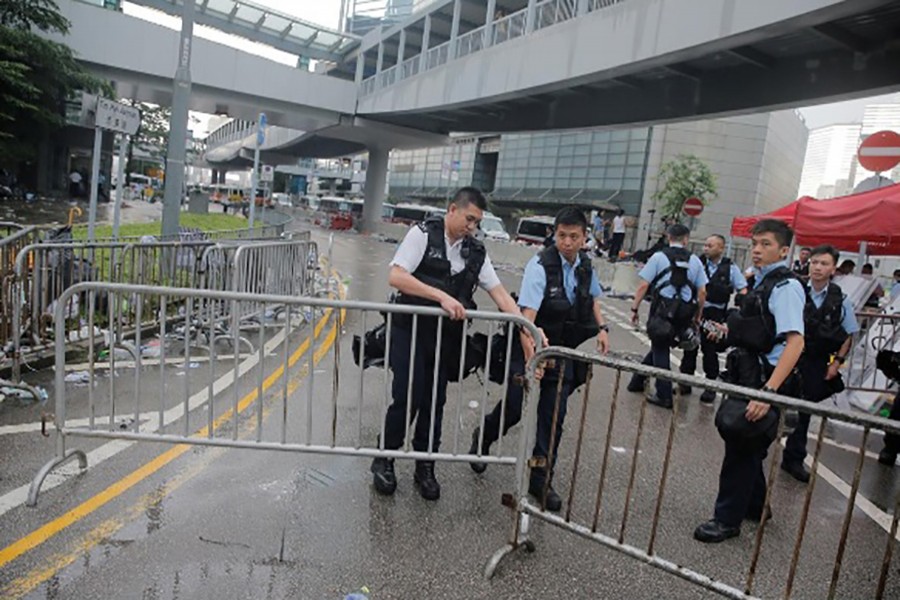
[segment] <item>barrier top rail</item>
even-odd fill
[[[702,376],[674,373],[670,370],[649,366],[615,357],[558,347],[548,347],[537,351],[527,366],[527,375],[532,378],[539,363],[549,358],[558,357],[585,362],[617,370],[624,370],[648,377],[655,377],[683,383],[693,387],[710,389],[726,395],[733,395],[749,400],[759,401],[781,408],[787,408],[830,418],[836,420],[857,425],[900,434],[900,422],[864,413],[844,411],[838,408],[781,395],[752,389],[722,381],[711,381]]]

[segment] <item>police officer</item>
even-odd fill
[[[757,270],[755,286],[742,301],[739,313],[730,315],[726,327],[722,327],[733,347],[726,362],[729,382],[777,393],[799,396],[793,373],[804,347],[804,318],[805,294],[801,283],[791,271],[786,260],[793,236],[791,229],[781,221],[765,218],[752,227],[752,261]],[[777,424],[777,410],[764,402],[750,401],[745,403],[725,397],[716,416],[716,423],[725,442],[725,454],[719,478],[719,487],[713,518],[697,527],[694,534],[696,540],[707,543],[716,543],[739,535],[742,522],[746,519],[757,521],[771,517],[764,510],[766,487],[763,464],[769,445],[774,441]],[[738,407],[737,418],[732,418],[728,429],[720,419],[726,407]]]
[[[417,452],[438,451],[441,439],[442,417],[449,371],[458,371],[463,321],[467,310],[476,308],[473,299],[476,286],[486,290],[501,311],[521,315],[515,302],[500,282],[482,243],[473,237],[486,209],[486,199],[478,189],[467,187],[459,190],[450,203],[445,217],[435,217],[411,228],[399,246],[390,265],[389,284],[400,292],[397,302],[416,305],[439,306],[449,314],[442,327],[442,348],[436,348],[438,318],[418,318],[415,356],[410,357],[412,338],[412,317],[397,314],[392,319],[389,363],[393,371],[392,401],[384,418],[384,449],[399,449],[403,444],[407,426],[406,420],[407,402],[411,402],[410,419],[416,421],[412,447]],[[416,464],[414,480],[422,497],[428,500],[438,500],[441,487],[435,477],[433,461],[418,460]],[[376,491],[384,495],[392,495],[397,487],[393,459],[376,458],[371,465]],[[433,433],[429,430],[432,404],[432,391],[436,386],[436,396]],[[435,359],[439,361],[437,386],[433,385]],[[407,398],[410,376],[412,380],[412,398]],[[433,445],[429,446],[429,435],[433,435]]]
[[[700,319],[706,295],[707,276],[699,259],[685,248],[691,231],[683,224],[673,224],[667,230],[668,247],[652,255],[639,274],[642,281],[636,290],[632,309],[632,321],[635,325],[639,323],[638,309],[645,296],[651,299],[651,305],[647,326],[652,348],[642,363],[664,369],[670,369],[670,347],[679,340],[688,338],[692,332],[696,337],[696,330],[690,331]],[[672,408],[672,382],[657,378],[655,394],[648,399],[649,403],[665,408]],[[644,392],[646,378],[634,373],[627,387],[629,392]]]
[[[555,245],[540,252],[526,264],[518,301],[524,316],[541,328],[551,345],[575,348],[596,335],[597,349],[604,354],[609,350],[608,327],[602,314],[599,300],[602,292],[588,254],[582,250],[587,234],[587,218],[577,207],[566,207],[557,214],[554,225]],[[585,380],[587,364],[560,361],[542,371],[536,438],[532,456],[546,458],[549,454],[553,416],[557,411],[557,421],[553,453],[554,462],[557,455],[566,413],[568,396]],[[504,434],[521,419],[524,388],[514,383],[535,351],[527,336],[520,336],[522,345],[513,344],[513,355],[510,360],[505,416],[502,426]],[[544,503],[548,510],[557,511],[561,509],[561,498],[551,486],[543,496],[547,473],[545,468],[532,468],[529,492]],[[481,454],[488,454],[491,444],[500,437],[502,405],[498,404],[485,419]],[[478,454],[480,430],[473,431],[471,454]],[[469,463],[478,474],[486,469],[485,463]],[[558,396],[560,375],[564,379]]]
[[[811,251],[810,247],[802,247],[800,250],[798,259],[793,262],[792,270],[796,276],[804,282],[806,282],[809,278]]]
[[[724,257],[725,245],[725,238],[717,233],[706,238],[704,246],[704,254],[700,259],[708,280],[706,287],[706,297],[701,316],[706,322],[725,323],[728,305],[733,293],[746,294],[747,282],[741,271],[728,257]],[[708,380],[716,380],[719,376],[719,367],[718,344],[707,336],[702,335],[699,347],[703,354],[703,371]],[[685,350],[682,360],[680,372],[691,375],[695,373],[698,354],[698,349]],[[715,401],[716,393],[711,390],[704,390],[700,397],[701,402],[710,404]],[[691,388],[682,385],[681,394],[690,394]]]
[[[803,388],[803,399],[813,402],[819,402],[833,394],[832,383],[839,380],[839,368],[844,362],[852,344],[852,337],[859,329],[852,306],[838,285],[830,281],[836,270],[839,253],[832,245],[822,245],[811,250],[809,255],[807,297],[804,315],[805,337],[805,348],[798,365]],[[780,467],[797,480],[805,483],[809,481],[810,475],[804,464],[810,418],[810,414],[801,412],[795,430],[788,436]]]

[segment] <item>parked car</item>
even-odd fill
[[[541,244],[546,238],[548,234],[548,228],[552,228],[554,223],[554,218],[549,216],[535,216],[533,217],[526,217],[519,220],[516,233],[516,241],[520,241],[532,244]]]
[[[501,219],[490,213],[486,212],[480,224],[480,229],[485,239],[500,241],[509,241],[510,237]]]

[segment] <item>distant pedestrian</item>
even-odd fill
[[[74,168],[69,175],[69,194],[73,199],[81,196],[82,175],[76,170]]]
[[[626,230],[624,215],[624,210],[620,208],[613,219],[612,224],[612,239],[609,251],[609,259],[614,262],[618,258],[619,254],[623,247]]]
[[[893,284],[891,288],[890,297],[891,302],[895,301],[900,295],[900,269],[896,269],[893,273]]]

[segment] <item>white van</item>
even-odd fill
[[[542,244],[548,234],[547,230],[553,227],[554,223],[554,218],[549,216],[535,216],[520,219],[518,225],[516,233],[516,241],[520,241],[532,244]]]

